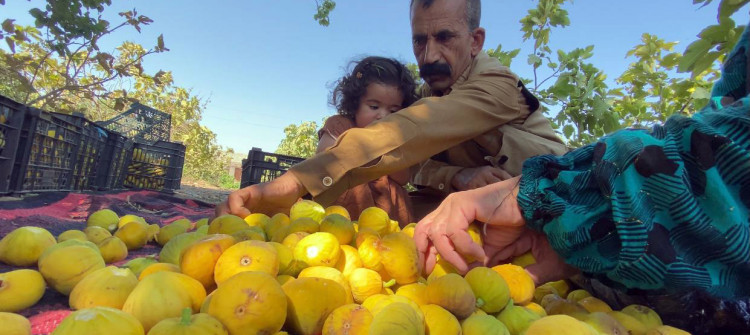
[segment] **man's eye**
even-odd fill
[[[425,44],[425,38],[418,37],[420,38],[414,38],[413,40],[413,44],[416,46],[421,46]]]

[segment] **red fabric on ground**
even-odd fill
[[[119,215],[134,214],[142,217],[150,224],[156,223],[163,226],[183,217],[193,221],[209,217],[213,214],[213,205],[194,200],[187,200],[152,191],[125,191],[114,193],[67,193],[59,192],[42,194],[18,200],[0,201],[0,239],[16,228],[23,226],[33,226],[45,228],[55,236],[67,230],[74,229],[83,230],[86,226],[86,219],[90,213],[106,208],[113,210]],[[17,312],[30,320],[32,327],[32,334],[49,334],[71,312],[68,306],[68,298],[48,287],[41,300],[30,308]],[[157,243],[151,242],[141,249],[130,251],[126,260],[107,265],[119,266],[131,259],[153,254],[158,254],[161,248]],[[15,270],[20,268],[0,263],[0,273]]]

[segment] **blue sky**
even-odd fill
[[[173,71],[175,84],[191,89],[194,94],[208,101],[202,123],[216,133],[219,144],[245,153],[252,147],[259,147],[266,151],[274,151],[283,136],[283,129],[287,124],[310,120],[317,121],[336,112],[327,103],[331,83],[344,74],[344,67],[351,61],[366,55],[381,55],[394,57],[404,62],[415,62],[411,49],[408,0],[338,0],[329,27],[322,27],[312,19],[315,9],[315,0],[175,1],[134,0],[129,1],[115,0],[104,16],[112,22],[118,22],[115,13],[134,8],[155,21],[138,33],[130,28],[100,43],[110,49],[123,40],[131,40],[147,46],[153,46],[158,35],[163,34],[169,52],[151,56],[145,60],[145,69],[153,74],[160,69]],[[716,22],[718,0],[711,5],[700,9],[689,0],[576,0],[567,6],[572,26],[552,32],[552,49],[569,49],[593,44],[595,48],[591,61],[613,79],[624,71],[632,60],[625,57],[626,52],[640,41],[642,33],[649,32],[669,41],[679,41],[676,51],[682,51],[704,27]],[[484,0],[482,25],[487,31],[486,48],[495,48],[501,43],[504,50],[521,48],[522,52],[511,67],[520,76],[531,77],[531,69],[525,58],[533,46],[530,42],[523,42],[519,21],[536,2],[529,0]],[[43,1],[34,0],[30,2],[17,0],[0,7],[0,20],[10,17],[22,24],[32,24],[27,8],[43,5]],[[747,8],[734,18],[744,25],[747,18]]]

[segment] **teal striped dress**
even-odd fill
[[[670,292],[702,290],[719,298],[750,297],[750,101],[747,88],[749,43],[747,29],[723,66],[721,79],[714,84],[711,103],[692,117],[676,115],[649,130],[625,129],[602,138],[597,142],[570,152],[563,156],[538,156],[527,161],[524,166],[518,199],[528,225],[545,233],[551,245],[567,262],[589,275],[601,277],[628,289]]]

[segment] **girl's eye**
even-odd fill
[[[370,105],[369,107],[373,110],[377,110],[378,108],[378,106],[376,105]]]

